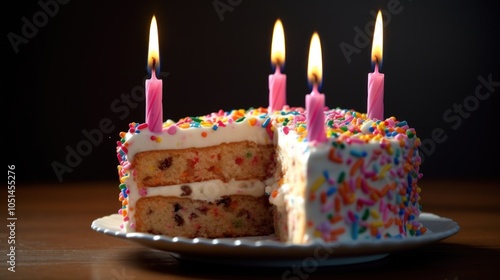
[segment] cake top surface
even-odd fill
[[[154,133],[149,130],[147,123],[130,123],[128,132],[120,132],[121,140],[117,142],[118,160],[128,154],[129,160],[136,152],[158,149],[177,149],[193,147],[204,147],[218,144],[222,142],[241,141],[252,141],[262,144],[271,144],[273,140],[273,135],[276,129],[282,129],[284,134],[295,133],[297,141],[307,143],[307,111],[300,107],[285,107],[280,111],[268,112],[267,108],[259,107],[260,108],[238,109],[227,111],[220,110],[203,116],[188,117],[182,118],[178,121],[168,120],[163,123],[163,129],[161,133]],[[399,121],[394,117],[390,117],[384,120],[376,120],[368,119],[366,114],[347,109],[336,108],[325,110],[325,133],[330,140],[349,144],[382,143],[389,141],[398,141],[403,144],[408,138],[415,138],[417,141],[415,129],[409,127],[406,121]],[[238,127],[238,133],[233,132]]]

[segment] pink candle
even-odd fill
[[[147,79],[145,83],[146,95],[146,122],[150,131],[158,133],[162,130],[163,119],[162,100],[162,80],[156,79],[156,72],[159,67],[159,52],[158,35],[156,19],[153,15],[150,30],[148,58],[148,70],[151,71],[151,79]]]
[[[146,95],[146,123],[148,124],[148,128],[153,132],[159,133],[162,129],[163,120],[162,101],[162,80],[157,79],[154,69],[151,75],[151,79],[147,79],[145,83]]]
[[[371,119],[384,120],[384,74],[379,72],[382,63],[383,43],[383,26],[381,13],[380,10],[377,16],[375,28],[374,32],[374,36],[372,48],[372,61],[375,65],[375,69],[373,73],[368,73],[368,87],[367,110],[367,117]]]
[[[324,122],[325,97],[324,94],[319,93],[317,84],[315,84],[311,93],[306,95],[307,124],[307,137],[310,142],[322,142],[326,141]]]
[[[276,69],[274,74],[269,75],[269,105],[268,112],[271,113],[277,110],[282,110],[283,106],[286,105],[286,75],[281,73],[280,66],[276,66]]]
[[[321,94],[318,89],[322,79],[322,61],[321,46],[319,36],[315,31],[312,37],[309,51],[308,72],[308,78],[312,85],[312,92],[306,95],[307,127],[307,137],[310,142],[322,142],[327,141],[324,122],[325,122],[325,98],[324,94]]]
[[[279,18],[275,23],[271,48],[271,61],[275,68],[275,73],[270,75],[268,80],[269,94],[269,105],[268,109],[269,113],[278,110],[282,110],[283,106],[286,105],[286,75],[281,73],[281,68],[284,64],[285,60],[285,49],[284,32],[282,24]]]

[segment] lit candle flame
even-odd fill
[[[308,79],[311,84],[319,86],[322,81],[322,53],[320,40],[319,36],[316,31],[312,36],[310,45],[308,61],[308,70],[307,68]]]
[[[159,54],[158,32],[156,19],[155,16],[153,16],[150,27],[149,39],[148,58],[148,71],[153,71],[158,72],[160,63]]]
[[[383,57],[383,28],[382,15],[380,11],[379,11],[377,15],[374,31],[373,43],[372,44],[372,51],[371,56],[372,62],[380,67],[382,63]]]
[[[285,46],[284,29],[282,23],[280,19],[278,19],[275,24],[274,26],[272,42],[271,47],[271,61],[273,65],[278,66],[283,66],[285,61]]]

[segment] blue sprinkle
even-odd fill
[[[401,209],[398,214],[401,216],[403,216],[405,212],[403,211],[405,210]]]
[[[415,217],[412,213],[410,216],[409,214],[408,220],[411,221],[415,219]]]
[[[272,118],[268,118],[263,122],[262,127],[265,127],[263,128],[267,127],[271,119]]]
[[[407,125],[407,122],[405,121],[400,121],[402,122],[398,122],[396,125],[396,126],[401,127]]]
[[[374,132],[375,130],[375,128],[373,127],[369,127],[369,132]]]
[[[352,239],[355,240],[357,239],[358,235],[358,225],[356,222],[352,224]]]
[[[218,128],[218,126],[217,125],[213,125],[212,128],[212,130],[216,131]]]
[[[122,193],[124,198],[127,198],[128,196],[126,192],[126,189],[122,189]]]
[[[332,194],[336,193],[336,188],[332,187],[330,187],[327,191],[327,196],[331,196]]]
[[[327,180],[329,180],[329,175],[327,170],[324,170],[323,173],[324,178]]]
[[[410,174],[408,174],[407,179],[408,186],[411,186],[412,182],[412,178]]]
[[[365,151],[351,150],[350,153],[352,156],[357,157],[365,157],[367,156],[367,152]]]

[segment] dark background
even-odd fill
[[[278,17],[284,23],[287,52],[284,72],[288,76],[287,93],[288,104],[303,107],[305,95],[310,92],[306,77],[308,49],[312,33],[317,30],[322,42],[324,79],[322,89],[328,106],[366,111],[367,73],[372,71],[370,59],[371,33],[366,48],[355,41],[356,28],[362,30],[374,20],[373,13],[380,9],[388,10],[388,1],[253,1],[249,0],[163,1],[90,1],[72,0],[65,4],[60,3],[52,16],[46,13],[37,1],[9,1],[2,4],[2,49],[1,98],[5,114],[2,134],[6,164],[16,164],[17,181],[58,181],[52,166],[55,162],[68,168],[61,176],[62,181],[97,180],[117,180],[115,147],[119,132],[127,130],[129,122],[144,122],[145,105],[139,94],[147,74],[146,67],[149,27],[152,15],[156,15],[159,29],[161,64],[163,75],[163,101],[164,119],[204,114],[222,109],[268,106],[267,78],[273,71],[270,64],[270,49],[273,25]],[[492,161],[500,156],[496,138],[500,85],[492,85],[490,94],[483,86],[480,92],[482,101],[475,96],[476,87],[481,86],[478,76],[500,83],[499,1],[420,1],[400,0],[396,12],[385,18],[384,39],[385,107],[386,115],[409,121],[425,144],[422,153],[425,158],[421,171],[425,177],[498,177],[498,164]],[[84,130],[95,136],[99,129],[101,134],[80,159],[68,156],[68,152],[89,143]],[[341,44],[355,47],[358,52],[347,57],[342,53]],[[24,17],[31,23],[38,22],[37,30],[26,31]],[[229,9],[218,13],[213,3],[226,4]],[[107,131],[100,129],[101,120],[108,120],[111,125]],[[17,47],[11,41],[14,35],[25,38]],[[459,105],[465,108],[462,114],[453,111]],[[433,138],[433,130],[441,136]],[[129,104],[122,97],[129,96]]]

